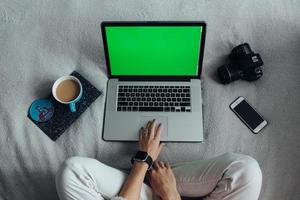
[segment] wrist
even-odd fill
[[[133,167],[138,168],[144,169],[147,170],[148,168],[148,164],[146,162],[138,161],[134,161],[133,166]]]

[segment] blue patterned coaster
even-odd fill
[[[91,103],[95,101],[102,93],[96,88],[88,81],[84,78],[78,73],[78,72],[74,71],[70,74],[78,78],[82,84],[83,90],[83,94],[81,99],[76,104],[77,111],[73,113],[70,110],[68,105],[60,104],[62,103],[57,102],[51,94],[45,99],[50,101],[53,105],[54,109],[54,113],[52,117],[48,121],[44,122],[39,122],[34,120],[30,115],[30,110],[28,113],[28,118],[34,123],[49,137],[54,141],[61,135],[62,135],[67,128],[91,105]]]

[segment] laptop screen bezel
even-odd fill
[[[194,78],[201,79],[202,68],[204,52],[205,43],[206,29],[206,23],[201,21],[147,21],[143,22],[135,21],[103,21],[101,24],[102,37],[103,41],[105,56],[107,68],[107,73],[109,78],[115,78],[138,79],[142,79],[146,78],[155,79],[178,79],[182,78],[186,79],[190,79]],[[112,75],[108,50],[107,40],[105,28],[108,27],[113,27],[115,26],[197,26],[202,27],[202,32],[200,44],[200,49],[198,63],[198,74],[193,76],[179,75],[174,76],[156,75]]]

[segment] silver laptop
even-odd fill
[[[106,98],[103,139],[107,141],[137,141],[140,127],[145,126],[149,120],[155,119],[164,126],[161,141],[186,142],[203,142],[203,136],[202,100],[201,91],[201,74],[205,40],[206,26],[205,22],[102,22],[101,26],[108,74],[107,94]]]

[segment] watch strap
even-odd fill
[[[140,151],[138,151],[136,155],[133,157],[132,157],[131,161],[132,165],[133,165],[135,161],[142,162],[146,162],[148,165],[148,170],[149,170],[151,169],[153,164],[153,160],[151,156],[146,152]],[[142,152],[147,154],[147,156],[145,160],[141,160],[137,158],[136,157],[139,152]]]

